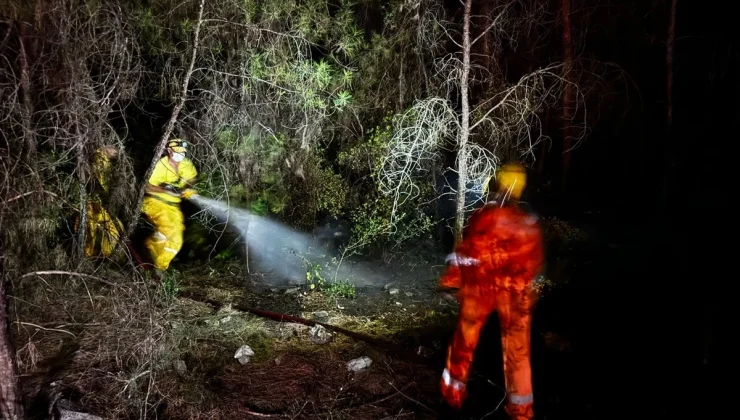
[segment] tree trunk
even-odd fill
[[[562,0],[561,10],[562,24],[562,42],[564,66],[564,77],[566,81],[563,94],[563,112],[562,110],[563,126],[562,133],[563,137],[562,172],[562,187],[564,191],[567,190],[567,180],[571,159],[571,149],[570,123],[572,119],[572,103],[573,91],[570,82],[571,78],[573,55],[571,18],[571,0]]]
[[[15,359],[15,350],[10,338],[9,327],[9,314],[4,283],[5,279],[0,277],[0,417],[7,420],[21,420],[26,418],[24,407],[22,400],[22,391]]]
[[[31,100],[30,65],[29,55],[26,47],[27,33],[27,26],[23,21],[17,24],[18,28],[19,52],[18,56],[20,68],[21,78],[20,82],[22,102],[22,121],[26,146],[25,155],[29,162],[33,158],[36,148],[36,142],[34,132],[32,128],[32,117],[33,109]]]
[[[129,238],[133,232],[140,216],[140,210],[145,197],[146,187],[157,163],[162,155],[165,149],[180,112],[184,105],[187,98],[187,93],[190,79],[193,73],[199,45],[201,24],[203,23],[203,16],[205,0],[201,0],[199,6],[199,14],[194,33],[194,39],[190,64],[183,81],[181,95],[166,126],[165,130],[154,152],[154,155],[141,183],[137,199],[134,210],[134,216],[127,227],[124,238]],[[126,241],[119,241],[118,246],[122,242]]]
[[[672,177],[673,154],[669,151],[669,138],[672,126],[673,114],[673,67],[675,35],[677,0],[671,0],[669,14],[669,20],[666,44],[666,122],[665,131],[663,135],[664,167],[662,192],[660,193],[661,201],[658,207],[661,210],[665,210],[668,201],[670,178]],[[659,211],[659,216],[664,212]]]
[[[677,0],[671,0],[671,3],[669,15],[669,22],[666,49],[666,99],[666,131],[670,131],[673,117],[673,97],[672,93],[673,89],[673,61],[674,55],[675,33],[676,16]]]
[[[545,167],[545,163],[547,155],[547,145],[546,141],[541,141],[539,144],[539,153],[537,171],[538,176],[541,178],[544,173]],[[550,108],[545,109],[544,123],[544,132],[547,133],[549,132]]]
[[[399,91],[397,112],[399,113],[403,111],[404,105],[404,95],[405,85],[404,68],[404,64],[403,55],[405,51],[402,48],[401,53],[402,55],[400,59],[400,65],[398,81],[398,87]]]
[[[83,136],[79,128],[79,120],[76,124],[77,130],[77,167],[79,183],[79,202],[80,206],[79,211],[79,229],[77,233],[78,239],[77,256],[80,261],[85,257],[85,250],[87,239],[87,202],[88,198],[87,191],[87,168],[88,168],[85,150],[85,144],[86,136]]]
[[[459,243],[462,238],[462,233],[464,222],[465,196],[467,180],[467,159],[468,155],[467,144],[469,136],[470,115],[468,91],[470,64],[470,24],[471,6],[472,0],[465,0],[463,39],[463,66],[462,73],[460,77],[460,84],[462,115],[461,127],[459,135],[458,148],[457,170],[458,174],[457,202],[455,228],[455,244]]]

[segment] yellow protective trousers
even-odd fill
[[[102,205],[99,200],[93,199],[87,201],[86,210],[87,214],[86,221],[86,230],[85,253],[87,257],[91,257],[99,255],[106,257],[111,256],[119,240],[123,227],[120,221],[109,214]],[[79,227],[79,215],[75,222],[75,232]]]
[[[142,207],[142,211],[147,217],[154,227],[155,231],[145,242],[146,247],[149,251],[154,264],[157,269],[163,270],[167,270],[170,263],[180,250],[183,244],[183,236],[185,228],[184,221],[184,216],[180,208],[179,203],[169,203],[155,197],[147,196],[144,200]]]

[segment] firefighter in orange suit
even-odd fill
[[[170,263],[181,249],[185,227],[184,222],[184,216],[180,208],[181,198],[188,198],[196,193],[192,188],[196,180],[197,172],[191,160],[186,157],[187,147],[187,142],[180,139],[175,139],[167,143],[167,156],[162,157],[157,163],[146,187],[146,194],[142,207],[142,211],[153,226],[155,231],[145,242],[155,266],[160,272],[168,269]]]
[[[458,323],[448,351],[446,363],[440,383],[442,393],[448,404],[454,408],[460,408],[466,397],[466,385],[481,331],[493,311],[497,311],[502,337],[503,363],[507,396],[506,411],[513,420],[533,419],[533,396],[530,360],[530,338],[532,314],[538,295],[533,286],[543,267],[543,254],[542,233],[537,218],[520,207],[519,200],[526,184],[526,171],[522,165],[508,164],[500,168],[496,178],[498,187],[493,200],[473,214],[463,233],[463,239],[447,259],[447,267],[440,283],[441,288],[455,290],[460,307]]]

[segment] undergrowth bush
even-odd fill
[[[351,299],[355,298],[356,294],[356,289],[353,283],[343,279],[337,279],[331,280],[322,274],[323,270],[322,264],[309,263],[306,274],[306,286],[309,291],[321,292],[330,297],[341,297]],[[331,264],[327,264],[327,268],[332,269],[336,269],[338,265],[338,261],[334,259]]]
[[[430,182],[421,193],[418,200],[410,200],[396,210],[395,218],[392,218],[393,206],[393,198],[380,192],[378,188],[381,161],[385,155],[393,133],[393,123],[400,117],[396,115],[388,114],[379,125],[369,130],[366,139],[338,153],[337,162],[350,176],[359,177],[362,181],[350,200],[352,209],[349,214],[352,226],[352,240],[345,250],[349,254],[365,252],[372,249],[390,251],[396,250],[412,239],[419,239],[430,232],[432,225],[429,209],[419,203],[433,202],[433,187]]]

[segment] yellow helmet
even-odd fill
[[[497,172],[497,178],[498,192],[504,194],[514,200],[519,200],[526,186],[526,169],[522,164],[510,163],[501,166]]]
[[[187,152],[187,148],[188,144],[187,142],[183,140],[178,138],[179,139],[174,139],[169,141],[167,144],[167,148],[172,150],[174,152],[179,153],[183,153]]]

